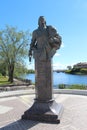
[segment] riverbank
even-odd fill
[[[12,84],[8,84],[4,83],[5,84],[0,84],[0,92],[4,91],[8,91],[21,90],[29,89],[31,89],[29,88],[34,89],[34,85],[32,85],[31,80],[22,79],[16,78],[14,78],[14,80]]]
[[[64,71],[66,72],[65,73],[77,75],[87,75],[87,68],[73,68],[69,70]]]
[[[0,92],[10,91],[21,90],[26,90],[30,89],[34,90],[35,89],[35,85],[31,84],[32,85],[21,84],[20,85],[8,86],[9,85],[0,87]],[[61,90],[65,91],[70,90],[70,91],[75,90],[86,90],[87,92],[87,86],[75,85],[68,85],[60,84],[59,86],[55,87],[55,86],[51,89],[56,90],[63,91]]]
[[[87,85],[79,84],[64,84],[63,81],[63,79],[67,79],[68,77],[70,81],[70,77],[71,79],[73,75],[68,75],[69,74],[65,75],[67,74],[61,73],[60,74],[55,72],[53,75],[54,80],[54,84],[56,83],[57,85],[54,85],[53,84],[53,89],[81,89],[79,90],[83,89],[81,90],[87,90]],[[32,80],[27,78],[27,79],[14,78],[14,80],[13,84],[8,84],[0,85],[0,92],[5,91],[22,90],[20,89],[24,90],[32,88],[33,89],[36,87],[34,86],[36,85],[32,84]],[[61,81],[62,83],[58,84],[57,83],[55,82],[60,80],[60,79],[61,77]],[[33,79],[35,75],[32,75]],[[78,80],[76,76],[75,78]],[[29,77],[30,79],[30,74]],[[67,78],[65,77],[67,76]]]

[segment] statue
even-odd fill
[[[42,16],[40,16],[38,22],[39,28],[34,31],[33,32],[32,39],[30,47],[29,56],[30,57],[32,56],[32,52],[33,50],[33,55],[36,61],[37,60],[44,61],[51,60],[51,59],[54,55],[56,52],[56,50],[60,48],[61,42],[61,38],[54,27],[50,26],[47,26],[46,23],[45,18]]]
[[[59,117],[60,117],[61,112],[63,109],[62,110],[62,105],[56,103],[53,97],[52,90],[53,85],[52,78],[52,59],[56,52],[56,50],[60,48],[61,44],[61,37],[57,32],[55,28],[51,26],[47,26],[46,23],[45,18],[42,16],[40,16],[38,21],[38,25],[39,25],[37,29],[33,31],[31,43],[30,45],[29,56],[30,61],[31,61],[31,57],[33,56],[35,60],[35,92],[36,94],[35,101],[31,108],[25,112],[23,116],[22,115],[22,119],[26,119],[42,121],[49,122],[55,122],[59,123],[60,121]]]

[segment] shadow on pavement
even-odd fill
[[[8,125],[1,128],[0,129],[1,130],[27,130],[37,125],[39,122],[35,121],[27,120],[20,120],[22,119],[19,120],[14,122]]]

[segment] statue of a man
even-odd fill
[[[22,117],[24,119],[28,119],[40,121],[53,122],[59,123],[60,121],[60,117],[63,109],[61,104],[57,104],[53,97],[53,92],[52,87],[53,89],[52,74],[52,67],[51,60],[54,55],[56,52],[56,50],[60,48],[61,42],[61,38],[54,27],[50,26],[47,26],[46,23],[45,18],[42,16],[40,16],[38,22],[39,27],[37,29],[33,31],[32,40],[30,46],[29,54],[30,60],[32,55],[33,55],[35,59],[35,97],[34,104],[26,111]]]
[[[38,21],[38,25],[39,25],[37,29],[33,31],[32,39],[31,41],[29,53],[30,60],[31,58],[32,54],[35,60],[35,81],[36,95],[36,99],[41,100],[50,100],[52,97],[52,84],[53,86],[52,77],[52,69],[51,60],[54,55],[56,52],[56,50],[60,48],[61,42],[61,38],[54,27],[50,26],[47,26],[46,23],[45,18],[42,16],[40,16]]]
[[[51,60],[51,59],[54,55],[56,52],[56,50],[60,48],[61,42],[61,38],[54,27],[50,26],[47,26],[46,23],[45,18],[42,16],[40,16],[38,20],[38,25],[39,25],[37,29],[33,31],[31,43],[30,45],[29,56],[30,58],[32,55],[32,53],[33,51],[33,55],[36,61],[37,60],[44,61]]]

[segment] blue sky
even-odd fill
[[[25,31],[29,29],[30,33],[32,33],[32,31],[38,27],[38,17],[41,16],[45,16],[47,24],[47,25],[51,25],[55,27],[62,38],[62,43],[63,41],[61,48],[57,52],[53,59],[53,68],[56,69],[62,69],[69,65],[73,65],[79,62],[87,62],[87,0],[0,0],[0,29],[4,29],[6,25],[10,25],[16,27],[20,30],[24,30]],[[32,64],[29,64],[28,60],[26,60],[26,62],[28,66],[28,68],[32,68],[33,66],[33,61]]]

